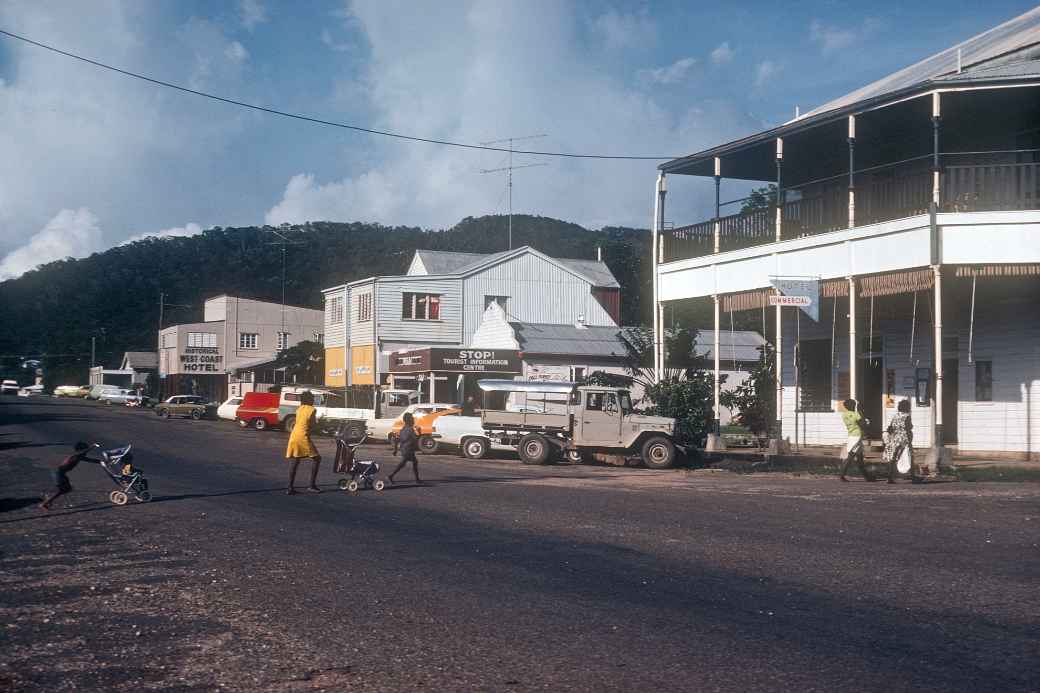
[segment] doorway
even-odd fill
[[[943,359],[943,394],[942,399],[943,421],[943,444],[958,444],[958,412],[959,390],[959,363],[957,359]]]
[[[880,440],[881,436],[883,413],[883,389],[884,371],[881,358],[866,358],[859,361],[857,390],[859,411],[870,422],[864,428],[865,436],[873,440]]]

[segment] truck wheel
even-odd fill
[[[439,446],[438,441],[429,435],[421,435],[418,442],[420,451],[426,454],[434,454],[437,450]]]
[[[463,442],[462,449],[464,457],[477,460],[482,459],[486,456],[488,449],[488,444],[486,440],[479,438],[468,438]]]
[[[553,451],[548,441],[542,435],[535,433],[525,435],[521,438],[519,446],[519,455],[523,463],[531,465],[543,465],[548,463]]]
[[[267,429],[268,425],[266,420],[262,418],[256,418],[253,422],[253,427],[258,431],[262,431]]]
[[[203,413],[201,410],[196,409],[191,412],[191,418],[196,421],[202,419]]]
[[[664,469],[672,467],[674,463],[676,453],[674,444],[667,438],[659,436],[655,436],[647,439],[642,446],[642,459],[644,463],[648,468],[657,469]]]
[[[283,422],[283,427],[286,432],[291,434],[296,422],[296,415],[289,415]]]

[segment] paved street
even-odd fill
[[[73,400],[0,398],[1,514],[0,688],[12,690],[578,690],[1037,690],[1040,686],[1040,484],[841,484],[832,479],[571,466],[531,468],[509,459],[472,462],[446,454],[419,458],[430,485],[351,495],[338,491],[327,460],[320,478],[326,493],[285,497],[284,433],[243,431],[224,421],[161,420],[149,413]],[[131,441],[156,497],[151,504],[114,507],[106,499],[112,483],[94,465],[81,465],[70,474],[75,490],[46,515],[33,502],[49,483],[48,472],[79,438],[112,446]],[[383,464],[391,460],[385,447],[367,446]],[[321,449],[331,461],[332,445],[322,438]]]

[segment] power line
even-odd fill
[[[298,114],[236,100],[197,90],[120,68],[51,46],[5,30],[0,28],[0,34],[29,44],[97,67],[178,91],[245,108],[283,117],[375,135],[404,140],[475,150],[493,151],[566,158],[608,160],[648,160],[659,161],[681,158],[677,156],[646,156],[591,154],[520,150],[420,137],[385,131]]]

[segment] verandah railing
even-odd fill
[[[942,175],[941,212],[1040,209],[1040,163],[1000,163],[996,164],[960,164],[944,166]],[[928,212],[932,197],[932,172],[918,165],[910,168],[896,166],[874,169],[857,181],[855,205],[856,226],[915,216]],[[847,188],[832,185],[817,194],[784,203],[782,219],[782,238],[788,239],[834,231],[848,226],[848,205]],[[776,206],[770,205],[719,218],[721,252],[765,244],[775,241]],[[713,254],[715,219],[666,231],[663,236],[663,261],[667,262]]]

